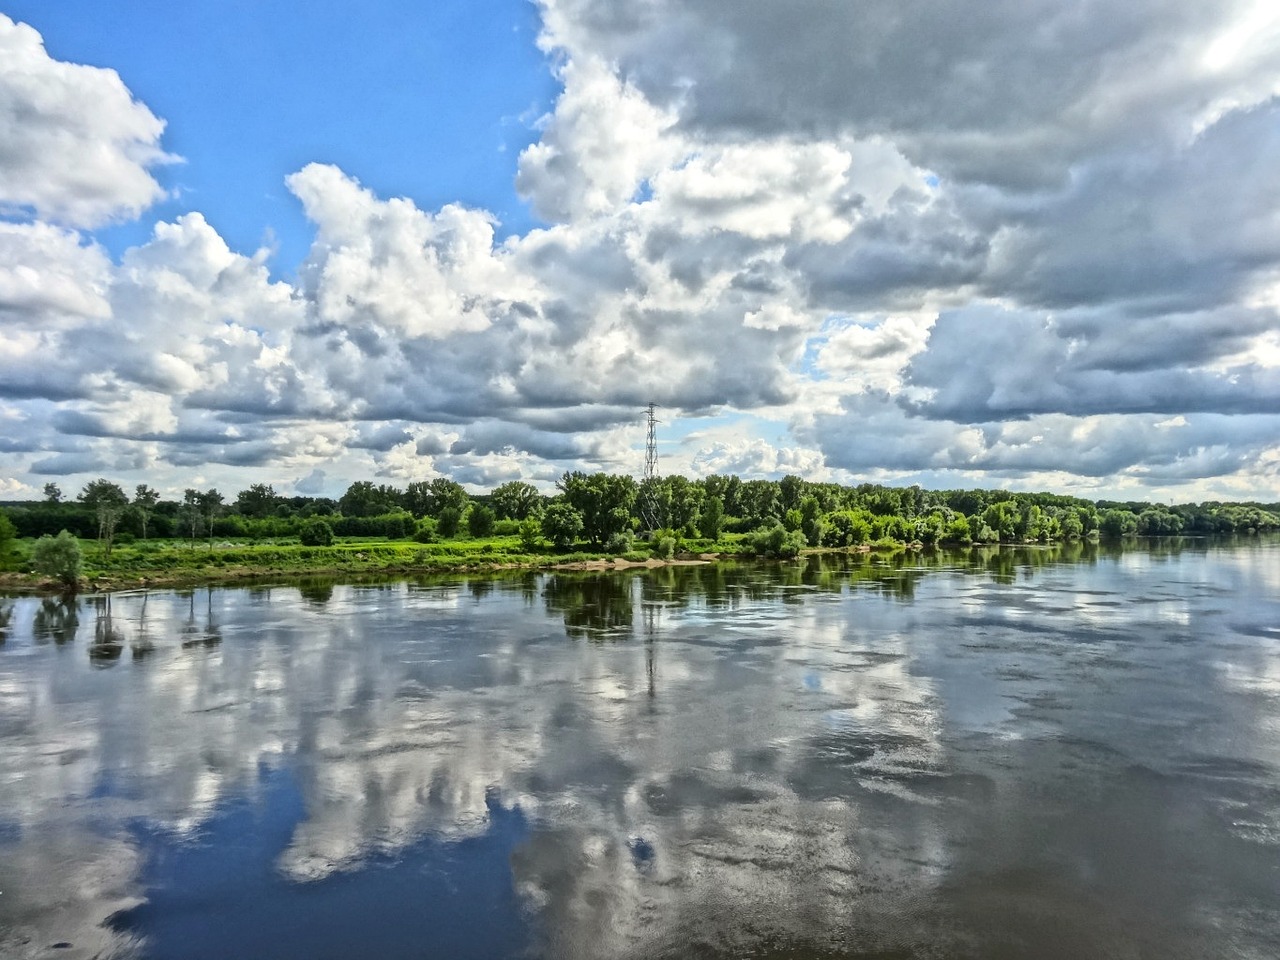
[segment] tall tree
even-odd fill
[[[495,488],[490,496],[496,515],[501,519],[522,520],[537,513],[541,505],[541,496],[533,485],[523,481],[510,481]]]
[[[221,511],[224,499],[223,495],[213,487],[198,496],[199,505],[205,521],[209,540],[209,546],[212,550],[213,530],[214,521]]]
[[[340,512],[346,517],[364,517],[375,516],[394,511],[401,506],[402,494],[398,489],[387,485],[376,485],[369,481],[356,481],[350,485],[339,501]]]
[[[469,501],[469,496],[461,484],[444,477],[438,477],[427,483],[423,497],[424,515],[439,518],[444,510],[457,511],[460,517]]]
[[[135,488],[135,492],[132,505],[137,512],[141,523],[142,539],[147,539],[147,531],[149,519],[159,499],[159,492],[145,484],[138,484]]]
[[[79,500],[94,511],[98,527],[98,539],[104,550],[104,555],[109,558],[117,526],[122,515],[129,502],[126,495],[120,486],[105,479],[100,478],[86,485],[79,496]]]
[[[636,499],[638,488],[635,480],[629,476],[600,473],[589,475],[580,472],[566,473],[556,485],[563,491],[565,499],[582,517],[584,534],[595,547],[602,547],[616,533],[629,529],[631,511]]]
[[[203,524],[200,491],[188,487],[184,492],[184,496],[179,512],[181,527],[187,531],[191,546],[194,547],[194,541]]]
[[[238,493],[235,502],[236,512],[246,517],[260,519],[272,515],[275,511],[280,499],[277,495],[272,486],[268,484],[256,483]]]
[[[54,482],[46,482],[43,487],[43,494],[46,502],[50,504],[56,504],[62,502],[63,494],[58,484]]]

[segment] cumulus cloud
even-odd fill
[[[764,475],[922,477],[1204,486],[1208,477],[1260,492],[1275,480],[1270,418],[1280,406],[1280,84],[1279,19],[1261,4],[1038,2],[953,3],[724,0],[541,0],[542,39],[564,89],[514,170],[516,187],[549,226],[500,240],[488,211],[376,195],[351,171],[312,162],[286,178],[316,234],[295,282],[271,281],[264,253],[234,252],[198,211],[156,225],[151,239],[113,261],[83,228],[136,213],[157,198],[161,125],[112,72],[50,60],[34,31],[0,18],[0,129],[0,202],[22,222],[0,222],[0,399],[18,410],[0,466],[15,477],[144,462],[150,469],[277,470],[309,488],[374,475],[407,480],[446,474],[478,486],[523,477],[546,485],[561,469],[637,469],[642,405],[658,401],[669,418],[758,416],[782,425],[768,437],[730,427],[681,448],[682,469]],[[90,154],[103,166],[71,169],[64,157]]]
[[[1205,121],[1209,105],[1241,107],[1272,97],[1280,47],[1234,34],[1254,19],[1252,34],[1275,23],[1251,0],[1206,5],[1189,0],[1146,0],[1120,5],[1082,0],[1012,0],[937,5],[926,0],[879,0],[854,4],[833,0],[801,0],[783,7],[765,0],[650,0],[640,4],[619,0],[543,0],[548,44],[605,58],[656,104],[680,108],[680,129],[736,136],[879,134],[903,145],[914,160],[953,177],[1023,187],[1059,183],[1075,162],[1120,143],[1185,136]]]
[[[1278,328],[1274,311],[1230,310],[1213,316],[1185,315],[1124,322],[1113,316],[1064,317],[975,307],[942,314],[933,328],[926,347],[912,358],[904,376],[908,384],[923,390],[924,399],[903,401],[919,414],[961,422],[1018,418],[1040,413],[1072,414],[1221,412],[1242,414],[1280,409],[1280,367],[1255,358],[1247,348],[1256,337]]]
[[[37,31],[0,14],[0,211],[31,211],[41,218],[89,228],[117,219],[134,217],[163,196],[164,191],[152,175],[153,166],[172,160],[158,145],[165,125],[144,105],[136,101],[114,70],[68,63],[50,58]]]
[[[667,167],[680,153],[680,144],[665,134],[676,121],[675,111],[659,109],[599,60],[589,56],[565,62],[558,72],[564,87],[553,113],[544,119],[541,138],[521,153],[516,185],[542,218],[554,222],[614,212],[631,199],[644,181]]]

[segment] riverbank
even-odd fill
[[[667,559],[633,553],[620,557],[605,553],[579,552],[565,554],[524,552],[500,537],[482,541],[461,541],[427,545],[387,541],[346,543],[327,547],[305,547],[285,544],[217,545],[208,549],[166,545],[158,549],[148,543],[117,548],[111,558],[89,557],[77,590],[98,593],[157,588],[179,588],[226,584],[251,584],[303,578],[335,578],[366,576],[408,576],[517,570],[550,570],[603,571],[710,563],[744,555],[738,544],[725,544],[726,549],[683,552]],[[0,573],[0,591],[15,593],[63,593],[67,588],[54,578],[23,572]]]

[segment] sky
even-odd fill
[[[641,472],[646,402],[659,403],[662,472],[1035,490],[1145,500],[1280,499],[1280,10],[1269,0],[947,0],[534,0],[335,2],[0,0],[0,499],[35,497],[50,480],[71,494],[96,476],[178,495],[188,486],[337,496],[355,479],[398,484],[448,475],[477,492],[519,478],[549,490],[565,470]]]

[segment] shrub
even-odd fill
[[[314,518],[304,523],[300,529],[299,538],[302,544],[306,546],[328,546],[332,544],[334,537],[333,529],[324,519]]]
[[[621,556],[632,551],[634,539],[633,534],[628,530],[616,532],[610,536],[605,546],[605,552],[617,556]]]
[[[760,528],[752,534],[751,542],[753,550],[757,555],[783,559],[791,559],[797,556],[806,544],[806,538],[801,530],[788,530],[779,523],[770,528]]]
[[[519,522],[518,531],[523,549],[527,552],[531,552],[537,549],[540,544],[542,536],[541,522],[535,516],[530,516]]]
[[[411,514],[405,512],[388,514],[382,517],[383,523],[383,535],[390,539],[404,539],[416,533],[415,522]]]
[[[672,533],[663,531],[657,534],[651,544],[651,555],[657,559],[670,560],[675,556],[677,549],[677,539]]]
[[[435,519],[431,518],[423,518],[417,522],[417,526],[412,538],[419,543],[432,543],[437,541],[437,524]]]
[[[61,530],[57,537],[51,537],[47,534],[36,541],[32,553],[32,566],[37,573],[56,578],[68,587],[75,587],[78,582],[83,562],[83,555],[79,542],[67,530]]]

